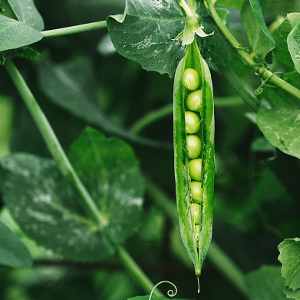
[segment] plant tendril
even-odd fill
[[[263,81],[262,82],[260,86],[255,90],[255,94],[256,96],[262,93],[264,87],[267,86],[274,87],[274,88],[278,87],[273,85],[267,84],[271,77],[277,74],[282,74],[282,72],[276,72],[274,73],[273,73],[267,78]]]
[[[149,296],[149,300],[151,300],[153,292],[154,292],[155,288],[159,285],[163,283],[168,283],[174,287],[174,290],[168,290],[167,294],[169,297],[173,297],[176,296],[177,292],[177,287],[172,282],[168,281],[162,281],[158,283],[153,287],[153,288]]]

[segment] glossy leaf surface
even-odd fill
[[[274,50],[274,53],[278,60],[290,66],[294,65],[292,60],[291,55],[288,49],[287,40],[289,34],[296,25],[300,20],[300,13],[290,13],[281,24],[277,30],[274,36],[275,42],[276,42],[276,46]]]
[[[292,97],[286,92],[279,89],[274,89],[270,87],[265,87],[263,93],[265,100],[262,101],[257,116],[257,123],[260,129],[271,144],[287,154],[300,158],[300,105],[299,100]],[[299,86],[300,78],[298,72],[286,74],[283,78],[290,80],[294,86]]]
[[[33,0],[8,0],[9,3],[14,12],[18,19],[20,21],[27,25],[28,25],[39,31],[43,30],[44,28],[44,23],[42,18],[40,14],[36,8],[34,3]]]
[[[7,17],[0,14],[0,51],[3,51],[11,49],[15,49],[24,46],[32,44],[42,39],[43,35],[38,31],[31,27],[23,23]]]
[[[156,71],[162,74],[167,73],[170,77],[174,76],[178,64],[185,53],[186,47],[182,45],[182,33],[186,24],[186,19],[181,10],[176,0],[157,1],[157,0],[144,1],[140,0],[127,0],[124,15],[111,16],[107,18],[107,23],[110,36],[113,43],[118,53],[127,58],[136,61],[147,71]],[[203,51],[202,55],[211,67],[215,68],[219,65],[226,65],[229,55],[230,49],[227,42],[220,33],[208,14],[205,6],[199,2],[196,6],[199,17],[199,25],[203,25],[205,33],[210,33],[215,32],[214,36],[207,38],[196,37],[199,46]]]
[[[106,218],[107,224],[101,231],[95,221],[89,217],[73,189],[61,174],[53,160],[40,158],[29,154],[13,154],[1,160],[1,173],[2,183],[1,188],[5,201],[13,216],[25,233],[39,244],[68,259],[87,261],[99,260],[114,252],[114,247],[111,241],[121,243],[134,232],[138,224],[142,202],[143,186],[135,157],[130,147],[122,141],[114,139],[106,139],[101,133],[89,127],[72,146],[70,154],[70,159],[84,184],[92,196],[102,214]]]
[[[289,34],[287,39],[288,49],[291,55],[292,60],[294,64],[296,70],[300,73],[300,22],[297,23],[297,24],[292,30]]]
[[[285,279],[285,286],[294,291],[300,288],[300,238],[295,238],[293,239],[285,239],[278,247],[280,254],[278,259],[282,264],[282,275]]]

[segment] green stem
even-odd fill
[[[296,97],[300,100],[300,90],[296,88],[292,85],[283,80],[261,65],[256,63],[252,57],[243,49],[242,49],[241,45],[234,37],[228,29],[223,23],[221,19],[216,11],[212,2],[208,0],[208,6],[212,16],[215,22],[224,35],[235,50],[245,63],[249,65],[253,69],[255,73],[262,77],[264,79],[268,79],[268,82],[274,84]]]
[[[124,248],[120,246],[117,246],[117,252],[118,256],[121,261],[126,267],[127,269],[145,291],[150,294],[154,286],[154,285],[140,268]],[[154,295],[157,296],[163,297],[163,295],[159,290],[155,289],[153,292]]]
[[[207,256],[210,261],[222,272],[224,276],[236,286],[244,295],[248,297],[247,287],[244,282],[244,274],[239,268],[232,260],[215,242],[211,242],[211,244]],[[175,201],[167,196],[159,187],[148,178],[146,182],[147,189],[147,193],[158,207],[174,222],[174,224],[178,225],[178,219]]]
[[[194,17],[194,15],[190,8],[187,4],[185,0],[180,0],[179,3],[179,4],[184,10],[188,18],[189,17]]]
[[[74,34],[89,31],[101,29],[107,27],[106,21],[98,21],[100,22],[96,22],[85,24],[62,28],[51,30],[44,31],[40,32],[44,35],[45,38],[50,37],[55,37],[60,36]]]
[[[6,59],[5,66],[12,80],[24,101],[34,120],[41,133],[50,152],[57,163],[63,175],[68,178],[79,194],[84,206],[91,214],[94,219],[100,227],[104,227],[106,223],[104,218],[99,211],[93,200],[77,175],[69,161],[56,136],[51,126],[48,121],[22,76],[14,64],[10,59]]]
[[[11,60],[7,58],[5,66],[12,80],[25,103],[46,143],[49,150],[59,167],[62,173],[71,183],[79,194],[84,206],[92,216],[95,221],[99,224],[100,228],[106,226],[106,221],[101,214],[93,200],[79,178],[68,159],[57,138],[51,126],[36,100],[19,71]],[[124,248],[123,248],[115,244],[119,258],[124,265],[132,274],[136,280],[146,292],[150,292],[154,285],[147,277]],[[161,295],[157,289],[156,295]]]
[[[142,131],[142,130],[158,120],[164,118],[164,117],[172,114],[173,110],[173,104],[171,103],[149,113],[137,121],[131,126],[130,131],[136,134],[137,134]]]
[[[150,112],[136,121],[130,128],[129,130],[133,133],[137,134],[139,133],[146,128],[157,121],[171,115],[173,112],[173,105],[172,103],[164,106],[160,108]],[[244,104],[240,96],[230,96],[228,97],[218,97],[214,98],[214,101],[215,107],[229,107]]]

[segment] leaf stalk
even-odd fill
[[[41,31],[41,32],[44,36],[44,38],[52,37],[56,37],[61,36],[73,34],[100,29],[108,27],[107,26],[106,21],[98,21],[100,22],[95,22],[73,26],[62,28],[44,31]]]

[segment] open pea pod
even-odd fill
[[[214,190],[214,174],[215,170],[214,159],[214,113],[212,83],[209,68],[201,55],[198,47],[195,41],[188,46],[184,57],[179,64],[175,73],[173,98],[174,104],[174,159],[176,187],[176,200],[182,241],[195,267],[195,273],[198,278],[201,273],[202,264],[205,258],[211,241],[212,235],[213,204]],[[186,81],[186,69],[192,70],[196,70],[199,76],[198,83],[198,87],[189,87]],[[189,142],[192,138],[196,139],[200,138],[200,149],[195,156]],[[197,105],[190,105],[187,99],[194,95],[192,93],[200,95],[200,99]],[[198,115],[195,118],[197,124],[191,129],[188,128],[190,123],[186,116],[190,115]],[[198,167],[193,167],[198,164]]]

